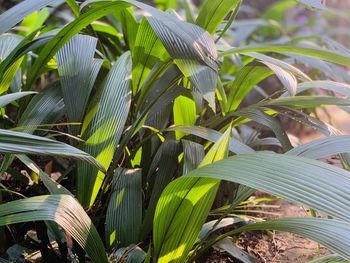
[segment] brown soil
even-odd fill
[[[331,253],[327,249],[314,242],[290,233],[278,232],[271,233],[259,232],[246,232],[241,235],[238,241],[238,245],[252,255],[257,258],[257,262],[276,263],[285,263],[289,262],[302,263],[307,262],[311,260]],[[281,206],[277,209],[270,210],[280,215],[277,217],[304,217],[309,216],[307,210],[302,206],[283,200],[280,200],[274,203]]]

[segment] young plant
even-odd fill
[[[340,153],[345,166],[349,163],[350,136],[335,135],[336,129],[310,115],[313,109],[327,105],[336,105],[345,109],[350,105],[349,85],[332,79],[313,79],[293,64],[295,57],[299,62],[316,61],[340,70],[350,66],[349,51],[306,45],[296,38],[278,44],[266,41],[235,46],[231,38],[235,18],[242,3],[238,0],[206,0],[197,11],[187,0],[182,2],[188,22],[173,10],[163,11],[134,0],[105,1],[89,0],[80,5],[75,1],[26,0],[0,15],[0,103],[3,120],[0,131],[0,151],[3,155],[1,171],[9,173],[21,169],[21,165],[13,161],[17,158],[36,175],[44,185],[28,186],[32,193],[18,193],[2,183],[2,203],[0,207],[0,226],[33,221],[45,221],[49,232],[57,234],[64,230],[67,240],[72,238],[85,252],[74,246],[81,262],[85,262],[85,253],[95,262],[193,262],[215,243],[248,230],[267,230],[288,231],[314,240],[327,247],[344,259],[350,260],[350,189],[349,171],[314,160]],[[244,222],[239,218],[230,218],[230,212],[254,193],[256,189],[293,201],[327,214],[329,218],[284,218],[262,222]],[[291,143],[286,130],[278,119],[282,114],[324,133],[325,137],[297,147]],[[262,81],[273,76],[280,87],[277,91],[251,103],[247,99]],[[35,163],[43,163],[42,155],[60,164],[61,177],[56,182]],[[304,91],[316,88],[332,91],[329,96],[316,96]],[[222,215],[206,223],[211,209],[221,209]],[[228,198],[217,197],[225,185],[230,189]],[[61,11],[68,17],[66,23],[57,22]],[[230,225],[232,230],[220,235],[217,230]],[[175,1],[166,1],[164,8],[177,6]],[[259,124],[257,128],[247,127],[251,123]],[[23,198],[11,202],[12,196]],[[61,262],[67,260],[61,251]],[[322,78],[323,74],[317,74],[313,78]],[[268,27],[262,34],[270,34]],[[303,0],[304,4],[316,2]],[[34,155],[33,161],[26,155]],[[269,131],[262,135],[261,129]]]

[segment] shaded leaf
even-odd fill
[[[12,28],[14,26],[20,22],[27,16],[34,12],[43,8],[46,6],[54,5],[57,6],[65,2],[65,0],[38,0],[34,1],[30,0],[25,0],[6,11],[0,15],[0,34],[2,34],[6,32]]]
[[[14,101],[26,96],[31,95],[37,93],[35,92],[16,92],[11,94],[0,96],[0,108],[4,107],[8,104],[13,102]]]
[[[66,157],[71,157],[77,159],[82,160],[98,168],[103,171],[105,170],[104,168],[97,160],[87,153],[82,151],[67,144],[46,138],[19,132],[12,131],[0,129],[0,153],[17,154],[46,155],[54,155]]]
[[[97,43],[97,39],[89,36],[77,35],[71,39],[61,48],[57,54],[57,58],[58,70],[60,77],[63,98],[65,103],[67,116],[69,122],[81,122],[83,118],[89,98],[92,89],[96,78],[103,61],[99,59],[94,59],[95,52]],[[79,131],[79,127],[75,126],[69,128],[76,135]]]
[[[85,141],[82,147],[83,150],[93,156],[107,169],[111,162],[117,145],[122,135],[129,111],[131,100],[131,61],[130,52],[125,52],[112,67],[102,88],[100,97],[97,102],[88,112],[84,120],[82,130],[82,137]],[[92,169],[83,163],[79,163],[77,173],[78,179],[77,183],[78,191],[78,200],[82,203],[84,207],[92,205],[100,188],[105,175],[96,169]]]
[[[139,233],[142,220],[142,179],[140,170],[134,170],[118,169],[115,174],[115,180],[107,210],[106,217],[106,242],[108,247],[112,248],[130,245],[138,241]]]
[[[43,195],[10,202],[0,205],[0,225],[4,225],[35,221],[53,221],[60,225],[64,230],[72,236],[91,258],[93,262],[100,262],[107,263],[108,261],[103,244],[96,229],[88,216],[78,202],[74,198],[69,195]]]

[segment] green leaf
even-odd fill
[[[196,241],[202,227],[214,201],[220,181],[215,179],[195,178],[190,178],[185,175],[182,180],[176,180],[172,182],[166,187],[161,196],[157,205],[154,221],[154,225],[157,226],[153,231],[154,249],[158,262],[185,262],[189,252]],[[224,158],[228,155],[228,149],[231,132],[230,126],[221,137],[213,146],[201,162],[200,166],[215,162]]]
[[[196,24],[207,30],[210,34],[214,34],[225,18],[229,13],[233,9],[240,3],[240,0],[206,0],[201,6],[198,16],[196,20]]]
[[[190,172],[186,177],[177,179],[169,185],[186,186],[190,177],[212,178],[231,181],[274,194],[319,210],[345,221],[318,219],[314,218],[280,219],[272,223],[267,222],[250,225],[228,234],[237,233],[246,230],[274,229],[282,231],[289,231],[312,239],[332,249],[346,258],[350,256],[348,248],[350,225],[350,213],[348,209],[350,202],[348,198],[350,191],[349,172],[333,166],[305,158],[265,152],[245,155],[237,155],[197,169]],[[178,202],[188,199],[183,192],[175,192],[179,189],[174,187],[170,193],[166,189],[163,193],[156,212],[159,229],[155,230],[155,240],[160,235],[170,230],[169,223],[163,225],[159,223],[168,222],[169,217],[172,213],[174,202],[169,203],[173,194],[178,196]],[[183,249],[189,243],[183,242],[174,247],[174,251]],[[178,225],[178,229],[172,229],[172,236],[182,235]],[[196,203],[187,202],[188,210]],[[172,253],[167,255],[171,257]]]
[[[215,44],[211,36],[201,28],[195,25],[179,20],[176,16],[162,12],[139,2],[134,4],[150,13],[150,16],[146,16],[150,24],[157,35],[176,64],[185,76],[190,80],[195,89],[200,91],[209,104],[212,109],[215,109],[215,90],[217,79],[217,72],[218,68],[217,61],[217,53]]]
[[[44,124],[53,123],[64,115],[65,107],[61,93],[60,89],[61,89],[60,85],[56,82],[52,84],[52,86],[48,87],[43,91],[32,98],[26,107],[17,124],[17,129],[20,128],[26,133],[33,133],[40,124]]]
[[[81,14],[80,13],[79,6],[75,0],[66,0],[67,5],[71,8],[72,11],[76,18],[77,17]]]
[[[162,44],[153,30],[146,19],[142,19],[139,27],[137,32],[135,44],[132,54],[133,62],[133,69],[132,73],[133,77],[132,79],[133,83],[133,94],[136,94],[140,89],[144,81],[148,75],[155,64],[155,63],[159,61],[161,57],[165,52],[165,50]]]
[[[265,106],[269,107],[274,106],[287,106],[301,108],[311,108],[328,105],[346,106],[350,106],[350,99],[345,99],[333,97],[310,96],[296,96],[294,97],[281,97],[276,99],[270,100],[264,101],[266,102],[259,103],[258,102],[259,106]]]
[[[174,131],[178,130],[187,133],[194,135],[215,143],[219,140],[222,135],[223,134],[215,130],[203,127],[197,126],[175,126],[177,127],[172,127],[166,130],[170,131]],[[233,138],[230,138],[229,145],[229,150],[234,153],[238,154],[242,154],[253,153],[256,152],[248,146],[241,142],[237,139]]]
[[[184,96],[180,96],[175,99],[173,107],[174,123],[177,126],[190,126],[195,124],[197,117],[196,110],[196,106],[194,100],[190,98]],[[180,140],[183,136],[187,135],[186,134],[180,131],[175,131],[176,139]]]
[[[254,121],[265,126],[273,131],[280,142],[282,146],[285,151],[289,150],[293,147],[292,146],[286,133],[279,122],[273,117],[259,110],[252,107],[247,107],[232,114],[235,116],[240,116]]]
[[[271,64],[273,64],[293,74],[301,79],[305,81],[311,81],[311,79],[303,72],[294,66],[282,60],[269,56],[260,53],[254,52],[248,52],[243,54],[257,59],[261,61],[262,62],[267,62]]]
[[[112,67],[108,75],[102,90],[98,101],[88,112],[83,123],[82,132],[82,137],[85,141],[82,150],[94,156],[107,170],[111,162],[117,145],[122,135],[129,111],[131,100],[131,61],[130,52],[125,52]],[[92,205],[100,188],[105,175],[81,162],[78,166],[77,177],[78,199],[84,207]]]
[[[320,49],[307,47],[297,46],[270,45],[254,45],[238,48],[231,48],[220,53],[221,56],[225,56],[235,54],[240,54],[248,52],[263,52],[261,53],[271,52],[299,54],[302,55],[312,57],[331,62],[342,65],[349,66],[350,64],[350,57],[336,52],[325,49]]]
[[[154,214],[155,212],[157,203],[162,192],[165,188],[172,180],[176,174],[177,169],[178,165],[178,157],[179,153],[178,148],[178,141],[168,140],[161,144],[153,159],[151,164],[145,181],[150,183],[155,182],[152,186],[150,184],[150,188],[151,193],[149,203],[145,215],[143,222],[141,235],[142,239],[146,239],[152,230]]]
[[[214,245],[214,250],[219,249],[219,251],[224,251],[233,257],[237,259],[243,263],[256,263],[256,260],[246,252],[237,246],[231,239],[227,238],[221,240]]]
[[[347,263],[349,262],[345,260],[340,256],[336,254],[331,254],[333,255],[329,255],[322,257],[316,259],[308,262],[309,263]]]
[[[239,70],[234,81],[228,85],[229,89],[229,93],[227,99],[227,103],[226,112],[236,110],[240,104],[244,99],[249,92],[260,82],[274,73],[267,67],[260,64],[256,65],[257,64],[248,64]]]
[[[101,240],[96,229],[88,216],[80,205],[74,198],[69,195],[43,195],[10,202],[0,205],[0,226],[11,224],[35,221],[53,221],[60,225],[67,233],[73,237],[76,241],[86,252],[91,258],[93,262],[109,263]]]
[[[182,139],[184,140],[181,140],[183,148],[184,157],[183,158],[183,175],[185,175],[192,170],[196,169],[200,163],[203,159],[205,155],[204,147],[200,144],[187,140]]]
[[[0,40],[1,46],[0,52],[2,52],[0,59],[1,61],[0,66],[0,71],[1,81],[5,81],[6,77],[9,73],[6,74],[6,72],[13,70],[14,65],[18,62],[18,68],[21,63],[23,56],[30,51],[43,45],[47,41],[50,36],[40,36],[34,40],[32,39],[35,37],[39,30],[36,30],[23,39],[16,35],[8,34],[4,34],[0,36],[1,42]]]
[[[106,216],[106,242],[108,247],[111,248],[127,246],[138,242],[140,228],[142,220],[142,178],[140,170],[134,170],[118,169],[116,172],[114,177],[115,183],[112,189],[112,192],[108,206]]]
[[[68,116],[68,122],[82,122],[82,121],[91,92],[98,73],[102,64],[103,60],[99,59],[94,59],[95,52],[97,43],[97,39],[89,36],[77,35],[71,39],[61,48],[57,54],[57,58],[58,72],[59,72],[63,98],[65,103],[67,116]],[[69,128],[75,136],[79,133],[79,127],[75,126]]]
[[[307,158],[299,157],[283,154],[279,154],[264,152],[251,154],[234,156],[219,162],[199,168],[190,172],[186,177],[205,177],[214,178],[231,181],[241,184],[282,197],[295,202],[304,204],[309,207],[323,211],[332,216],[350,222],[350,212],[348,208],[350,201],[348,198],[350,191],[350,173],[340,168]],[[157,212],[161,213],[161,209]]]
[[[2,34],[4,35],[0,35],[0,65],[5,60],[22,40],[22,37],[12,34]],[[22,58],[21,60],[16,61],[8,67],[6,71],[3,72],[5,73],[0,75],[0,94],[4,92],[8,89],[12,82],[22,62]]]
[[[70,157],[84,161],[94,166],[99,168],[100,170],[105,171],[104,167],[94,158],[90,155],[67,144],[49,139],[44,137],[41,137],[24,133],[0,129],[0,153],[17,154],[40,155],[49,155],[66,157]]]
[[[122,1],[117,2],[108,2],[103,5],[93,9],[81,15],[58,32],[45,46],[41,51],[39,55],[34,64],[28,73],[28,78],[26,83],[25,90],[29,90],[34,83],[36,79],[40,73],[43,67],[58,51],[61,47],[84,28],[90,24],[94,21],[114,11],[125,9],[131,5]]]
[[[338,136],[331,136],[320,139],[314,140],[310,142],[300,145],[288,151],[286,154],[305,157],[314,159],[318,159],[326,157],[337,154],[346,153],[350,153],[350,135],[340,135]]]
[[[12,28],[14,26],[20,22],[27,16],[34,12],[39,10],[47,6],[53,5],[57,6],[65,2],[65,0],[38,0],[34,1],[30,0],[25,0],[0,15],[0,34],[2,34],[6,32]]]
[[[0,96],[0,108],[4,107],[8,104],[21,98],[30,95],[37,93],[35,92],[16,92],[11,94]]]
[[[297,86],[297,80],[294,75],[280,67],[274,64],[267,62],[261,62],[264,64],[274,72],[277,77],[281,82],[286,89],[287,89],[290,94],[290,95],[294,96],[296,94]]]
[[[131,8],[127,8],[122,10],[121,10],[115,14],[116,17],[121,23],[123,34],[124,39],[128,46],[129,50],[133,50],[135,45],[136,36],[138,31],[139,24],[136,20],[133,10]]]
[[[32,134],[37,128],[40,124],[47,123],[53,123],[61,117],[63,116],[65,107],[61,94],[59,85],[58,87],[55,83],[51,87],[47,88],[42,92],[34,96],[26,107],[23,113],[17,123],[17,127],[13,130],[21,130],[21,132]],[[7,154],[2,161],[0,171],[4,171],[8,169],[14,159],[14,156]]]
[[[50,14],[47,8],[44,8],[40,11],[36,11],[31,14],[24,19],[20,25],[20,28],[24,27],[23,32],[24,30],[23,35],[27,35],[26,36],[34,32],[35,31],[40,29],[45,22],[49,16]]]
[[[349,84],[331,81],[311,81],[309,82],[304,82],[299,84],[297,89],[297,93],[300,93],[310,89],[317,89],[317,88],[321,89],[328,90],[350,97],[350,86]]]

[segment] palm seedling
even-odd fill
[[[0,15],[0,102],[2,118],[0,133],[1,173],[18,170],[18,160],[36,175],[42,183],[29,195],[18,193],[7,185],[1,184],[0,226],[45,220],[45,231],[53,233],[60,244],[60,233],[72,238],[86,252],[77,252],[82,262],[86,253],[93,262],[192,262],[214,244],[244,231],[257,230],[288,231],[314,240],[334,251],[333,260],[350,260],[350,177],[349,171],[314,160],[340,153],[345,169],[349,162],[350,136],[338,134],[336,129],[312,116],[312,109],[326,105],[337,105],[346,111],[350,105],[348,75],[344,67],[350,66],[349,51],[315,41],[312,45],[297,37],[276,41],[232,40],[231,30],[237,27],[234,20],[242,3],[238,0],[208,0],[203,2],[198,10],[186,0],[181,1],[186,19],[167,7],[176,7],[178,1],[166,1],[163,11],[134,0],[104,1],[86,1],[79,6],[75,0],[25,0]],[[286,218],[253,223],[230,217],[231,211],[254,193],[256,189],[296,202],[326,214],[328,218]],[[324,133],[324,138],[298,146],[293,145],[278,118],[281,114]],[[244,100],[261,82],[270,77],[277,77],[279,90],[249,105]],[[226,180],[231,188],[221,216],[206,223],[219,189]],[[62,176],[56,182],[37,165],[48,157],[59,163]],[[322,72],[313,76],[315,80],[295,66],[294,60]],[[306,92],[316,88],[331,91],[328,96],[316,96]],[[333,72],[323,72],[317,65],[327,65]],[[258,136],[261,129],[271,131],[267,137]],[[248,128],[249,123],[256,123],[260,129]],[[344,82],[334,78],[340,71]],[[319,2],[302,0],[305,5]],[[278,149],[279,155],[269,150]],[[265,28],[265,37],[271,28]]]

